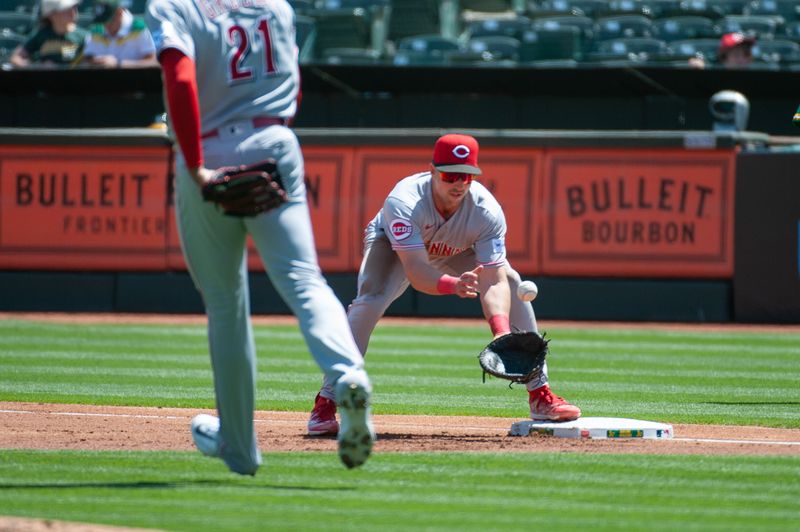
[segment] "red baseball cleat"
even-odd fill
[[[529,392],[530,417],[534,420],[566,421],[570,421],[580,418],[581,412],[579,408],[569,403],[563,398],[552,393],[551,389],[547,384],[541,387]]]
[[[339,425],[336,419],[337,406],[334,401],[317,394],[314,406],[307,425],[307,434],[310,436],[330,436],[337,435],[339,429]]]

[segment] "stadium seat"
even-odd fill
[[[391,59],[392,64],[399,67],[414,66],[440,66],[444,65],[448,62],[445,53],[441,53],[433,54],[423,50],[403,49],[398,49],[393,55]]]
[[[650,38],[653,34],[653,28],[651,20],[644,16],[638,15],[619,15],[621,16],[602,17],[598,19],[595,25],[594,37],[596,41],[625,38]]]
[[[467,51],[482,55],[489,54],[493,60],[510,60],[517,61],[519,56],[520,41],[516,38],[504,36],[486,36],[484,37],[476,37],[471,39],[467,42],[465,47]]]
[[[781,37],[790,40],[800,43],[800,21],[796,22],[790,22],[785,25]]]
[[[667,17],[684,15],[685,14],[681,8],[681,2],[684,0],[644,0],[648,7],[650,13],[649,16],[654,19]]]
[[[632,15],[638,15],[645,16],[649,18],[654,18],[653,12],[649,2],[638,0],[609,0],[605,8],[600,10],[595,13],[595,17],[598,18],[613,16]]]
[[[416,64],[443,64],[448,61],[447,56],[448,53],[461,51],[461,47],[458,41],[455,39],[444,37],[438,34],[431,35],[420,35],[403,38],[397,42],[394,64],[402,63],[404,59],[402,52],[410,51],[415,53],[406,57],[409,61],[413,61]]]
[[[441,25],[439,9],[439,4],[437,0],[391,0],[391,14],[389,18],[388,39],[395,42],[406,37],[417,35],[441,34]]]
[[[781,64],[782,63],[797,63],[800,59],[800,44],[789,40],[775,39],[777,40],[760,40],[755,43],[752,50],[754,58],[759,61]]]
[[[665,57],[669,56],[669,50],[665,42],[659,39],[635,37],[636,38],[622,38],[598,42],[595,47],[595,51],[589,54],[587,60],[594,62],[604,62],[620,60],[637,62],[638,63],[655,60],[660,60]]]
[[[375,50],[359,48],[328,48],[323,51],[321,62],[329,64],[366,65],[373,65],[382,63],[381,53]]]
[[[307,12],[308,16],[318,17],[320,13],[328,12],[337,13],[344,13],[350,10],[354,12],[365,11],[370,25],[369,32],[370,48],[382,54],[385,50],[388,37],[388,21],[391,10],[389,0],[318,0],[316,11]]]
[[[696,15],[705,16],[715,19],[730,15],[740,15],[744,13],[745,6],[749,0],[684,0],[681,4],[681,9],[688,15]]]
[[[659,19],[653,22],[654,36],[665,41],[670,41],[690,39],[711,38],[719,36],[719,30],[712,20],[706,17],[696,16],[678,16]]]
[[[683,59],[687,60],[693,57],[700,57],[707,62],[711,62],[716,61],[718,46],[719,48],[719,39],[689,39],[670,42],[668,44],[669,52],[672,57],[676,59]]]
[[[544,0],[540,2],[531,2],[526,11],[529,16],[533,18],[539,18],[553,16],[562,16],[566,15],[583,16],[594,18],[599,11],[607,8],[607,0]]]
[[[546,30],[553,30],[573,27],[578,29],[580,33],[580,42],[582,54],[590,51],[594,42],[594,35],[595,21],[589,17],[583,16],[560,16],[558,17],[548,17],[539,19],[535,19],[532,23],[531,28],[533,31],[540,32]]]
[[[503,36],[516,38],[520,38],[523,32],[531,26],[531,19],[522,16],[506,19],[488,19],[469,23],[466,29],[466,36],[470,38],[490,36]]]
[[[756,35],[760,39],[772,39],[780,31],[782,31],[782,22],[774,17],[768,16],[742,15],[729,15],[722,18],[719,22],[719,26],[722,33],[739,32]]]
[[[583,52],[580,30],[576,27],[562,27],[557,29],[545,30],[528,30],[522,34],[519,51],[519,62],[524,63],[546,61],[566,60],[577,61],[581,59]]]
[[[304,64],[312,60],[314,52],[314,44],[316,37],[316,30],[314,18],[305,15],[297,14],[295,22],[296,32],[295,38],[299,53],[299,61]]]
[[[0,30],[0,64],[5,63],[9,60],[11,54],[18,45],[22,44],[25,40],[25,38],[19,35],[15,34],[9,30]]]
[[[36,7],[38,3],[36,0],[0,0],[0,12],[17,12],[32,13]]]
[[[310,14],[315,20],[314,58],[323,58],[325,49],[332,48],[355,48],[368,49],[372,46],[371,33],[371,20],[368,12],[362,8],[354,9],[316,10]]]
[[[800,3],[792,0],[754,0],[745,6],[743,14],[748,15],[771,16],[780,17],[786,22],[791,22],[800,20]]]
[[[0,30],[6,29],[17,35],[28,36],[36,26],[36,20],[32,13],[18,12],[0,12]]]

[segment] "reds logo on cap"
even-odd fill
[[[440,171],[449,172],[461,172],[475,175],[479,175],[482,173],[478,165],[478,141],[473,137],[468,135],[456,134],[448,134],[439,138],[435,143],[433,157],[433,166]]]
[[[463,145],[459,145],[454,147],[452,151],[453,155],[457,157],[462,159],[467,158],[470,154],[470,150],[467,146]]]
[[[401,219],[394,219],[390,224],[390,230],[395,240],[400,241],[405,240],[413,234],[413,227],[409,221]]]

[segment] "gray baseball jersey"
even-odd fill
[[[474,181],[459,208],[453,216],[446,220],[436,211],[431,190],[431,173],[425,172],[408,177],[400,181],[389,194],[381,210],[370,224],[370,231],[383,231],[389,239],[393,250],[427,249],[430,263],[434,265],[444,265],[454,256],[469,250],[473,250],[475,263],[490,267],[504,264],[506,256],[505,244],[506,224],[502,209],[494,197],[482,184]]]
[[[175,48],[195,61],[203,132],[212,130],[227,122],[263,116],[291,118],[295,114],[299,87],[299,70],[295,39],[294,12],[286,0],[149,0],[146,19],[158,52],[168,48]]]
[[[292,130],[282,125],[260,126],[254,118],[291,117],[295,111],[299,80],[292,11],[286,0],[149,0],[146,18],[159,53],[172,47],[195,60],[202,130],[215,134],[203,136],[204,165],[211,168],[252,163],[273,157],[290,200],[280,207],[251,218],[226,217],[214,204],[203,201],[199,185],[192,179],[182,156],[176,160],[176,218],[183,252],[193,281],[202,295],[208,317],[208,332],[217,408],[220,420],[221,457],[231,470],[249,475],[262,463],[253,425],[255,398],[256,364],[255,342],[250,317],[246,240],[251,236],[275,288],[298,319],[299,326],[312,355],[331,383],[346,375],[358,375],[367,383],[362,359],[349,328],[344,309],[319,270],[304,182],[304,165],[298,139]]]

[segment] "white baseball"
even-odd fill
[[[517,295],[520,300],[528,302],[533,300],[537,297],[538,293],[538,288],[536,284],[532,281],[522,281],[518,287],[517,291]]]

